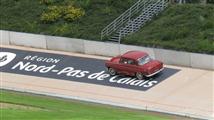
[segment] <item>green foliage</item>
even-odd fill
[[[85,15],[85,11],[83,9],[75,7],[72,5],[64,6],[60,5],[62,6],[57,5],[59,6],[48,6],[47,10],[42,13],[41,18],[40,18],[42,22],[47,23],[54,22],[62,18],[67,21],[71,22],[76,20]]]
[[[89,8],[91,4],[91,0],[75,0],[78,6],[80,6],[85,9],[88,9]]]
[[[73,28],[71,28],[72,26],[66,23],[60,23],[62,24],[58,24],[57,26],[53,26],[49,27],[52,29],[49,31],[52,35],[56,35],[61,36],[66,34],[70,34],[70,30]]]
[[[55,1],[53,0],[40,0],[40,4],[47,4],[45,5],[51,4]]]
[[[64,1],[65,0],[39,0],[39,3],[45,5],[49,5],[57,3]]]
[[[110,4],[105,1],[109,0],[92,0],[89,2],[87,2],[88,6],[87,8],[80,6],[85,3],[80,0],[54,0],[54,2],[50,4],[42,4],[37,0],[20,0],[16,1],[12,0],[1,0],[1,5],[0,10],[1,22],[0,29],[7,30],[33,33],[42,34],[61,36],[86,39],[93,40],[100,40],[100,32],[105,26],[111,22],[123,12],[130,7],[133,3],[138,0],[123,0],[123,2],[115,0],[117,1],[113,2],[118,4]],[[41,14],[48,12],[48,6],[67,6],[72,5],[76,8],[84,8],[85,15],[74,21],[70,21],[64,20],[63,15],[58,19],[53,22],[47,22],[41,21]],[[57,31],[66,31],[63,33],[57,33]],[[63,27],[66,23],[68,27]],[[107,6],[107,12],[104,10]],[[115,6],[118,5],[120,6]]]
[[[85,15],[85,11],[83,9],[74,7],[75,6],[66,6],[64,10],[64,14],[63,18],[68,21],[72,21],[76,20]]]
[[[112,12],[112,8],[108,6],[106,6],[103,10],[102,8],[102,12],[105,14],[110,15]]]
[[[47,10],[46,11],[42,13],[41,17],[41,21],[46,22],[44,23],[54,22],[60,18],[61,18],[61,17],[63,13],[63,9],[62,8],[64,7],[54,6],[49,6]]]
[[[214,4],[214,0],[207,0],[208,3]]]

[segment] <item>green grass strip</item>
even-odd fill
[[[2,90],[0,91],[1,98],[0,100],[1,104],[10,104],[10,107],[1,107],[1,120],[167,120],[167,117],[160,115],[151,115],[142,111],[138,111],[134,110],[118,108],[104,105],[75,101],[71,100],[67,100],[56,98],[49,97],[45,96],[34,95],[21,93]],[[21,106],[25,106],[25,108],[23,107],[15,107],[16,105]],[[13,107],[11,108],[14,104],[14,109]],[[34,108],[36,109],[31,109]]]

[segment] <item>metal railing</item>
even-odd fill
[[[147,5],[150,1],[155,1],[153,0],[140,0],[137,2],[127,10],[118,17],[112,22],[104,28],[101,32],[101,40],[102,40],[104,36],[108,36],[110,35],[120,28],[131,19],[134,15],[139,14],[139,12],[141,12]]]
[[[121,37],[122,37],[130,33],[132,33],[139,29],[144,23],[148,21],[148,19],[143,21],[140,19],[143,19],[145,17],[150,16],[148,15],[153,16],[154,14],[158,14],[161,11],[167,6],[168,2],[168,1],[163,0],[159,0],[155,2],[154,1],[150,1],[150,5],[147,6],[147,8],[143,9],[142,13],[136,18],[129,22],[126,26],[119,30],[119,35],[118,42],[120,42]],[[150,12],[150,14],[147,13]]]

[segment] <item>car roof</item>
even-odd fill
[[[131,59],[138,60],[138,59],[148,55],[146,52],[138,51],[131,51],[124,53],[121,57],[127,58]]]

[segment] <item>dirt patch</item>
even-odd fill
[[[45,111],[49,111],[46,109],[37,107],[25,105],[22,105],[10,103],[6,103],[0,102],[0,109],[18,109],[25,110],[38,111],[42,111],[40,110]]]

